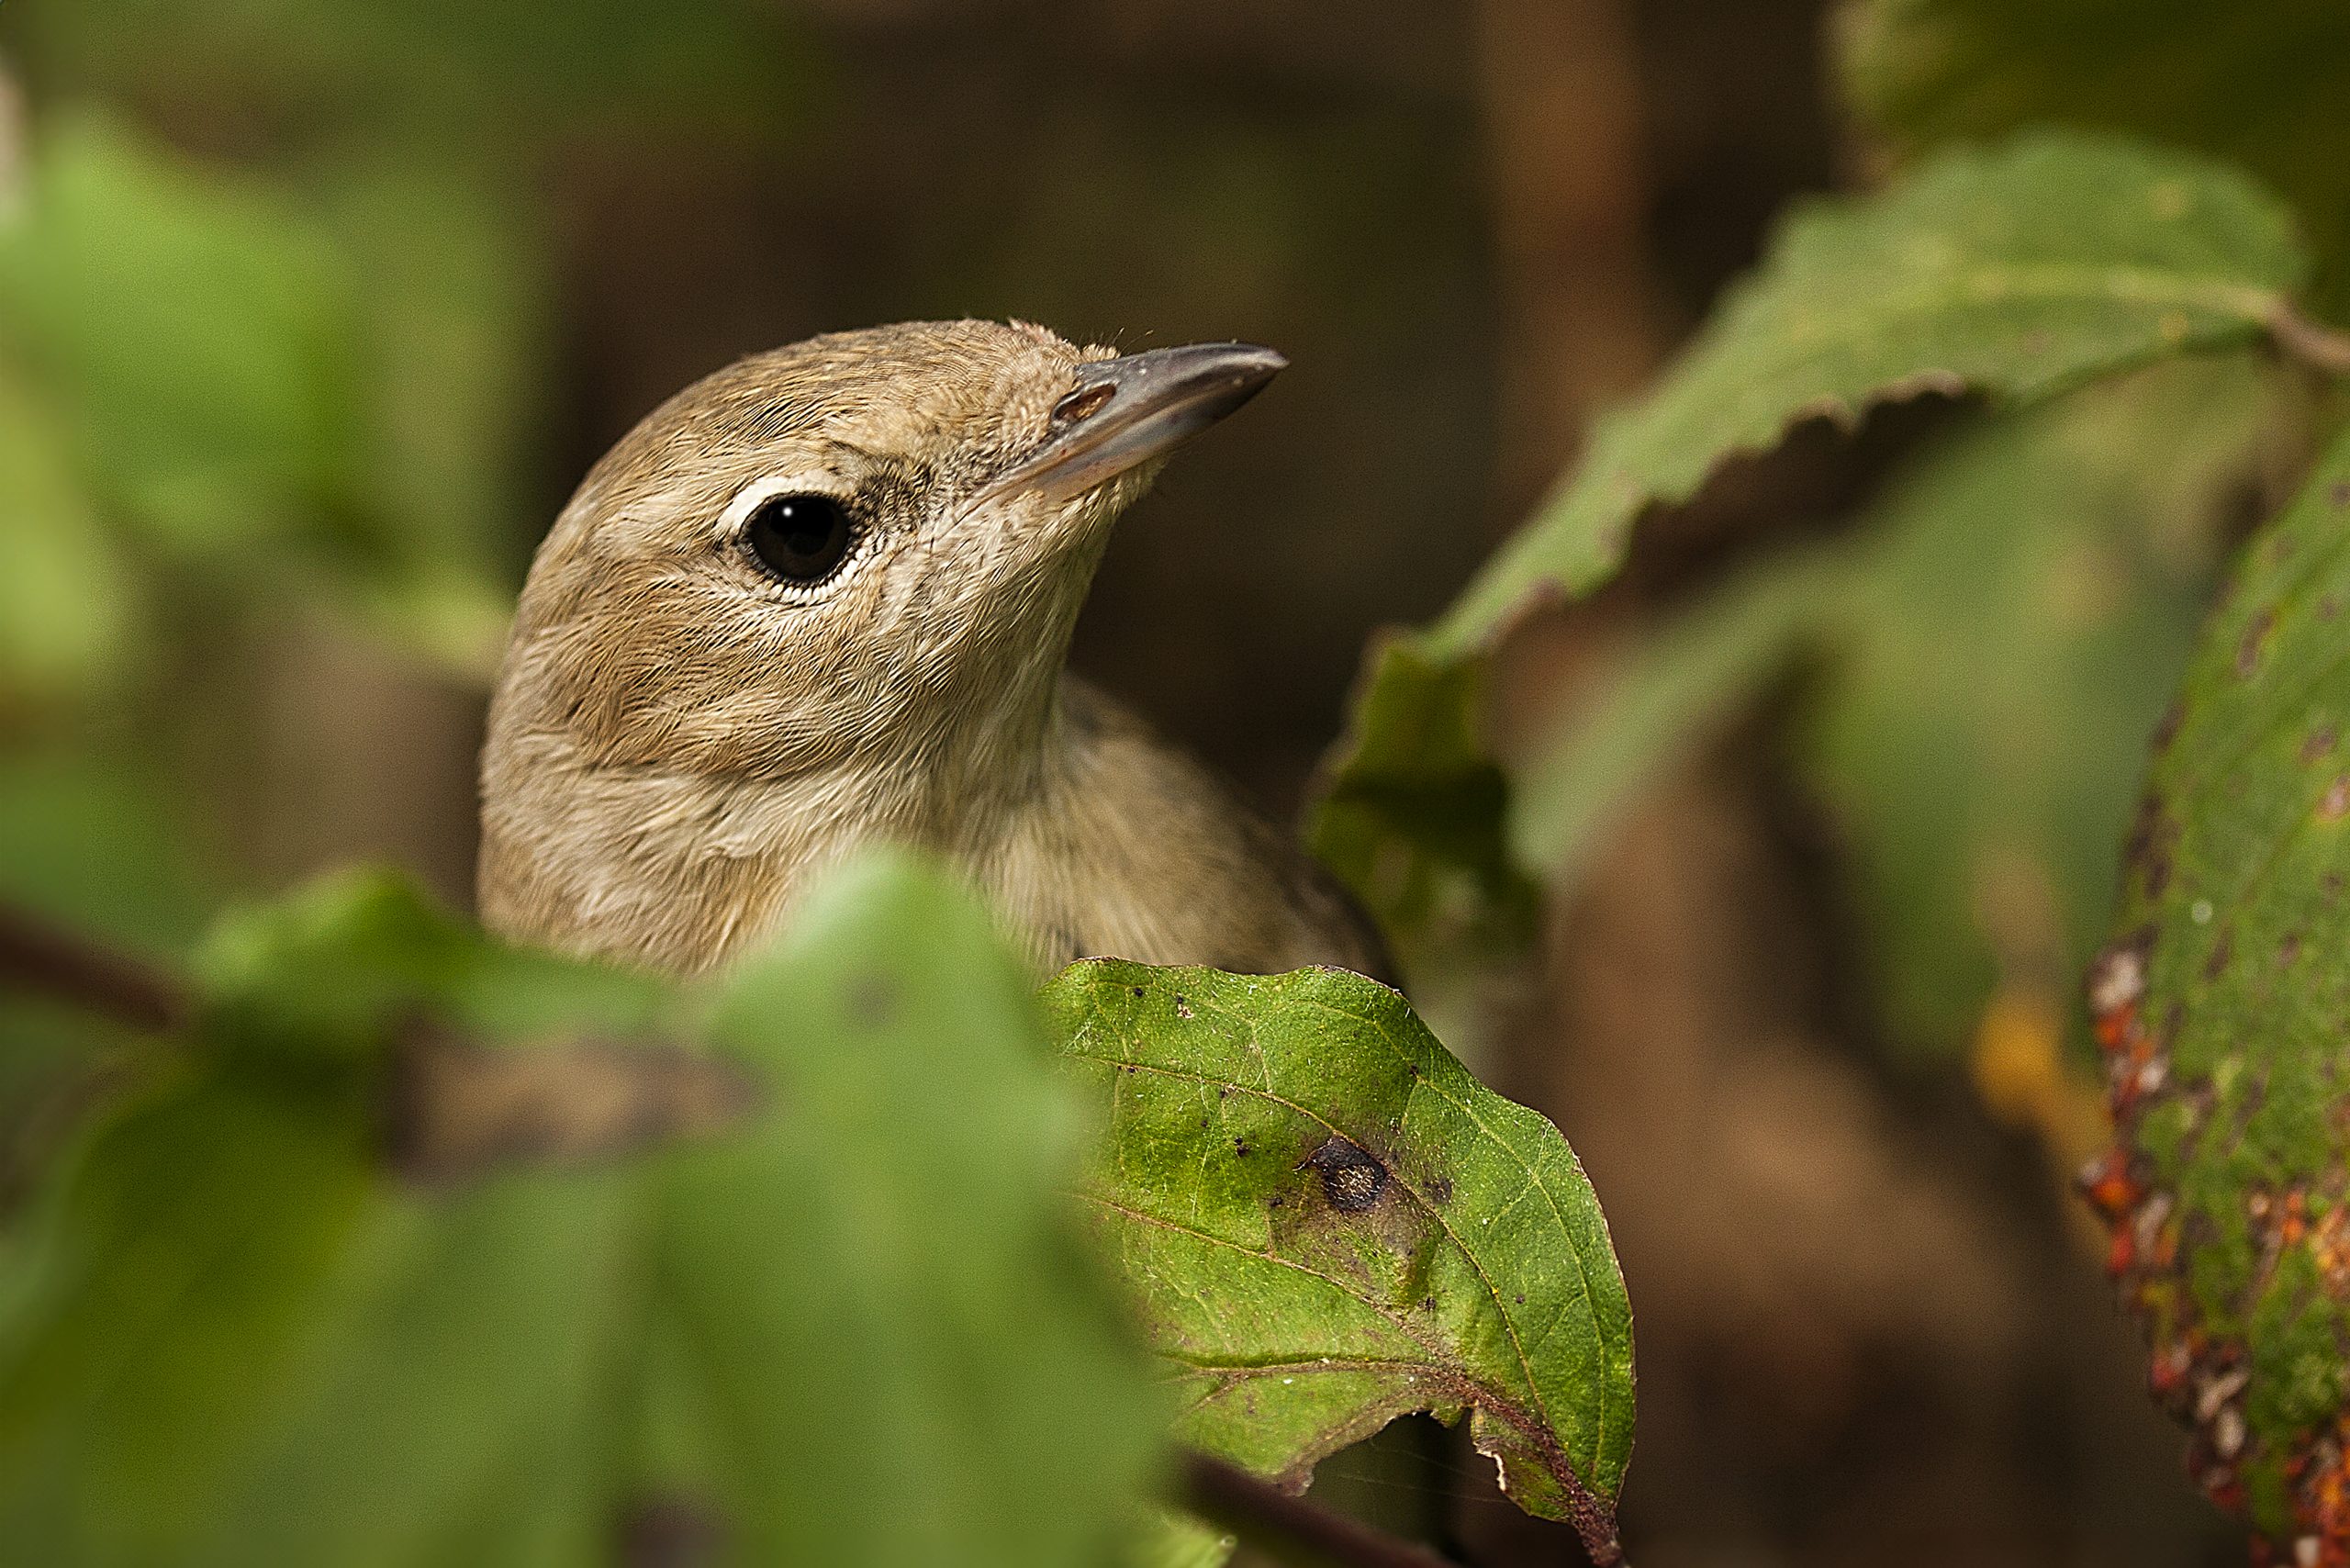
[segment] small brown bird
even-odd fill
[[[1016,924],[1042,967],[1095,955],[1269,973],[1318,961],[1379,973],[1378,938],[1334,883],[1204,771],[1063,666],[1074,625],[1114,522],[1178,442],[1241,406],[1285,365],[1273,351],[1232,342],[1118,355],[1028,326],[968,321],[901,325],[821,337],[744,361],[690,387],[649,416],[594,468],[541,546],[524,591],[493,704],[483,766],[482,912],[492,928],[518,939],[679,973],[708,969],[777,927],[811,876],[875,840],[920,846],[958,868]]]

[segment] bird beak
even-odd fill
[[[989,498],[1014,490],[1038,493],[1054,501],[1069,499],[1170,450],[1248,401],[1289,363],[1269,347],[1233,342],[1166,348],[1079,365],[1074,388],[1056,405],[1046,442],[988,487]]]

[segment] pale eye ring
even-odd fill
[[[761,570],[778,582],[802,588],[818,586],[834,577],[848,556],[856,536],[856,524],[847,507],[836,498],[817,492],[780,492],[762,498],[752,506],[740,529],[744,548]]]

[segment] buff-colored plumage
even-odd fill
[[[936,853],[995,901],[1045,966],[1102,954],[1269,972],[1317,961],[1377,971],[1377,943],[1341,894],[1204,772],[1062,667],[1069,637],[1112,526],[1165,455],[1158,426],[1127,431],[1118,471],[1072,494],[1069,476],[1109,467],[1051,461],[1098,402],[1074,397],[1081,378],[1139,364],[1030,327],[954,321],[825,336],[744,361],[690,387],[650,416],[596,466],[548,535],[531,571],[493,706],[483,768],[482,910],[492,928],[519,939],[680,973],[710,969],[778,926],[812,875],[868,842],[890,840]],[[738,533],[744,498],[783,488],[839,497],[858,519],[858,544],[834,578],[809,592],[763,574]]]

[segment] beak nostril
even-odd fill
[[[1056,424],[1079,421],[1097,412],[1115,396],[1115,386],[1103,384],[1082,388],[1065,397],[1053,409],[1052,420]]]
[[[983,496],[1023,489],[1062,501],[1096,488],[1112,477],[1163,456],[1177,444],[1239,408],[1287,364],[1281,355],[1258,345],[1226,342],[1159,349],[1075,366],[1072,387],[1054,406],[1042,442],[1019,462],[996,476]]]

